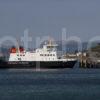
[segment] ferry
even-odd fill
[[[73,68],[75,64],[77,61],[77,59],[73,58],[67,58],[63,57],[63,55],[59,52],[57,48],[59,46],[55,43],[53,43],[50,41],[46,42],[45,42],[42,47],[40,47],[32,51],[28,51],[26,50],[22,47],[12,47],[10,50],[9,59],[6,61],[0,61],[0,68],[26,68],[24,69],[29,68],[53,68],[51,69],[58,68]]]

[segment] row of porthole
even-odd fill
[[[53,59],[49,58],[49,61],[50,60],[54,60],[54,57]],[[17,59],[21,61],[21,58],[19,58]],[[48,60],[48,59],[42,59],[44,60]]]
[[[40,54],[40,56],[55,56],[55,54]]]
[[[19,56],[26,56],[24,55],[16,55]]]

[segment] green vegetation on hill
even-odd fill
[[[96,46],[90,49],[94,52],[96,52],[100,53],[100,44]]]

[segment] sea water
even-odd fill
[[[73,69],[66,69],[44,70],[36,71],[33,69],[14,69],[0,70],[0,100],[100,100],[100,69],[83,69],[75,68]]]

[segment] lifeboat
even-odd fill
[[[10,50],[10,53],[14,53],[18,52],[18,48],[14,47],[13,46]],[[19,47],[19,52],[24,52],[24,48],[23,47]]]
[[[19,51],[22,52],[24,52],[24,48],[23,47],[19,47]]]
[[[16,53],[16,51],[17,51],[15,47],[13,47],[10,49],[10,53]]]

